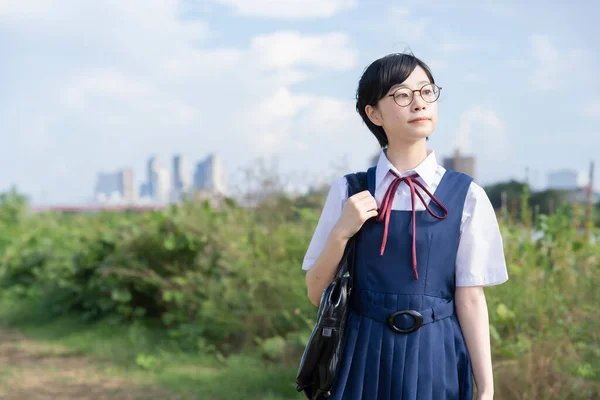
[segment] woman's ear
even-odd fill
[[[381,115],[378,109],[368,104],[365,108],[365,112],[367,116],[372,123],[377,126],[381,126],[383,125],[383,121],[382,120]]]

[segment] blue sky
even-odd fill
[[[581,0],[576,7],[565,1],[494,2],[490,1],[432,1],[416,6],[395,1],[335,0],[168,0],[158,1],[0,0],[0,191],[14,184],[38,203],[73,203],[85,201],[92,195],[96,173],[132,166],[138,183],[142,182],[146,159],[155,154],[168,164],[173,154],[182,154],[193,162],[219,152],[224,162],[231,191],[244,183],[242,171],[262,160],[294,188],[317,182],[326,184],[348,170],[365,169],[378,144],[353,110],[356,84],[364,67],[380,56],[409,49],[431,66],[437,82],[443,87],[438,125],[429,143],[441,159],[457,147],[477,157],[476,180],[483,185],[512,178],[522,179],[528,167],[533,185],[543,186],[547,171],[569,168],[585,172],[593,159],[600,177],[600,53],[597,2]]]

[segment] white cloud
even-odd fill
[[[590,81],[594,75],[591,68],[590,55],[582,49],[570,49],[566,51],[559,51],[551,42],[548,36],[536,34],[530,38],[534,63],[531,70],[529,81],[530,88],[534,91],[552,91],[566,88],[575,83],[580,85]]]
[[[448,67],[448,62],[444,60],[434,59],[427,61],[427,65],[429,66],[432,71],[436,72],[444,69]]]
[[[451,40],[442,43],[438,46],[439,50],[445,53],[456,53],[475,50],[479,47],[479,43],[475,40],[459,39]]]
[[[463,153],[476,153],[478,158],[484,159],[488,162],[493,161],[503,161],[508,153],[509,145],[505,124],[496,111],[484,108],[479,106],[475,106],[466,110],[461,114],[459,126],[456,138],[456,147]]]
[[[468,73],[464,75],[463,80],[467,83],[480,83],[484,82],[484,78],[479,74],[475,73]]]
[[[150,82],[143,82],[120,71],[109,69],[111,70],[95,70],[89,71],[84,75],[76,78],[64,88],[61,96],[65,107],[65,116],[68,111],[86,115],[87,120],[91,120],[96,117],[114,125],[125,125],[128,118],[139,119],[143,118],[148,122],[153,122],[163,125],[190,125],[199,122],[200,112],[191,105],[177,98],[177,95],[158,91]]]
[[[78,78],[70,85],[64,88],[63,93],[63,101],[68,105],[77,108],[84,108],[89,97],[97,95],[113,98],[134,100],[151,95],[152,89],[145,84],[134,79],[126,76],[122,72],[111,70],[100,70],[98,71],[91,71],[86,75]]]
[[[594,102],[596,103],[591,103],[584,106],[583,109],[583,114],[589,117],[594,118],[600,119],[600,102]]]
[[[514,60],[510,60],[506,61],[506,64],[509,68],[522,69],[526,68],[531,64],[526,60],[512,59]]]
[[[509,4],[500,4],[496,1],[492,0],[488,0],[480,4],[482,11],[484,11],[491,15],[498,17],[513,17],[517,16],[522,8],[522,4],[517,3]]]
[[[290,149],[293,145],[290,141],[291,133],[293,126],[293,121],[301,109],[307,106],[311,100],[310,96],[295,95],[286,87],[280,87],[275,89],[256,103],[243,111],[239,115],[238,121],[239,129],[244,129],[244,127],[253,126],[252,135],[246,140],[247,144],[252,151],[262,155],[269,155],[282,152]]]
[[[415,16],[410,8],[397,6],[391,6],[386,12],[383,21],[377,21],[377,24],[374,28],[388,35],[390,40],[403,42],[407,44],[417,42],[423,39],[426,33],[431,26],[431,18],[427,18]]]
[[[498,4],[498,2],[494,0],[463,0],[459,2],[454,2],[438,0],[431,0],[418,5],[421,6],[420,7],[437,11],[443,11],[467,9],[476,11],[480,10],[490,15],[497,17],[513,17],[522,13],[523,8],[523,4],[515,1],[504,2],[503,4]]]
[[[47,0],[25,1],[4,0],[0,0],[0,17],[19,19],[28,18],[39,18],[45,16],[57,2],[57,0]]]
[[[239,64],[242,61],[243,51],[239,49],[227,48],[219,48],[221,49],[201,50],[196,49],[192,51],[180,52],[176,55],[169,57],[163,57],[162,61],[162,66],[171,79],[180,79],[185,80],[193,78],[199,71],[213,78],[223,78],[223,74],[227,72],[229,67]]]
[[[550,40],[547,36],[539,35],[533,35],[531,38],[532,48],[534,52],[534,55],[537,59],[542,60],[556,61],[559,55],[558,51],[554,48],[550,42]]]
[[[275,1],[269,0],[212,0],[233,8],[237,14],[245,16],[294,19],[311,18],[321,18],[330,17],[341,12],[355,8],[358,4],[358,0],[279,0]]]
[[[360,118],[356,112],[354,102],[348,101],[342,101],[334,98],[326,97],[319,97],[314,99],[305,116],[302,120],[302,124],[300,129],[305,137],[309,136],[316,137],[332,137],[343,138],[343,132],[346,128],[345,125],[352,124],[360,124]]]
[[[85,42],[90,46],[99,44],[108,45],[113,49],[128,48],[134,42],[144,51],[154,48],[159,48],[165,43],[169,43],[172,48],[176,48],[184,38],[200,40],[206,38],[208,31],[206,23],[195,20],[184,21],[176,20],[181,11],[180,0],[132,0],[128,1],[112,0],[105,0],[101,2],[82,2],[71,0],[28,0],[22,1],[0,0],[0,16],[19,23],[20,26],[24,26],[27,34],[44,32],[49,42],[52,38],[60,38],[64,45],[70,41]],[[154,36],[155,42],[139,42],[141,38]],[[104,27],[99,23],[104,22]]]
[[[251,51],[257,58],[257,62],[262,64],[266,68],[278,69],[296,66],[308,65],[339,70],[345,70],[355,65],[357,60],[357,54],[350,46],[348,35],[340,33],[306,36],[298,32],[282,31],[257,37],[252,40]]]
[[[240,114],[238,120],[238,130],[244,126],[252,126],[254,134],[247,139],[247,148],[263,155],[269,155],[289,151],[308,150],[327,142],[334,143],[338,140],[343,140],[344,136],[358,130],[361,122],[359,117],[354,110],[354,103],[333,98],[305,94],[301,95],[292,93],[290,89],[282,86],[274,90],[266,97]]]
[[[411,15],[411,11],[408,7],[396,6],[392,6],[388,11],[387,15],[391,15],[396,18],[405,18]]]

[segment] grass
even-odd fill
[[[7,327],[10,332],[18,332],[31,340],[16,343],[13,347],[21,359],[28,355],[48,362],[44,370],[19,365],[2,368],[0,374],[0,388],[8,382],[24,382],[39,391],[41,374],[45,376],[41,381],[59,389],[75,386],[89,392],[91,387],[103,386],[114,393],[112,398],[119,399],[127,390],[123,382],[135,383],[136,390],[153,394],[156,386],[178,399],[244,399],[291,400],[304,398],[293,389],[296,365],[275,364],[263,361],[255,354],[247,352],[224,359],[211,355],[191,354],[180,349],[164,334],[151,327],[140,324],[125,326],[105,321],[93,324],[85,323],[75,317],[52,318],[43,309],[0,300],[0,326]],[[566,352],[571,347],[567,334],[546,343],[534,343],[523,355],[503,360],[498,354],[494,363],[497,399],[501,400],[550,399],[593,399],[600,392],[600,388],[590,380],[561,373],[556,369],[559,357],[578,357],[576,349]],[[82,357],[91,358],[100,375],[79,362]],[[62,399],[82,397],[69,397],[72,390],[59,392]],[[595,346],[582,353],[587,357],[593,357]],[[156,398],[142,395],[138,399]],[[585,365],[588,361],[574,359]],[[495,297],[491,293],[490,302]]]
[[[90,357],[95,365],[107,376],[118,377],[147,386],[157,385],[184,399],[199,399],[214,400],[243,398],[248,399],[290,400],[303,398],[294,390],[295,365],[284,366],[263,361],[255,354],[243,353],[220,360],[211,355],[190,354],[179,349],[164,336],[149,327],[137,324],[127,327],[105,321],[87,325],[74,317],[49,318],[42,310],[29,309],[2,301],[0,305],[0,324],[11,332],[18,332],[31,340],[23,344],[18,344],[18,349],[24,353],[35,353],[37,357],[52,357],[54,368],[60,371],[62,363],[71,358]],[[27,371],[22,368],[2,368],[0,384],[11,377],[20,376]],[[54,378],[68,382],[71,378],[58,376]]]

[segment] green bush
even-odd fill
[[[126,215],[107,213],[88,215],[32,215],[21,224],[12,227],[14,235],[0,255],[0,286],[5,293],[37,300],[51,313],[60,314],[77,313],[84,319],[91,320],[107,317],[128,322],[139,319],[154,320],[184,345],[197,347],[200,336],[226,354],[255,343],[257,337],[264,338],[307,328],[307,316],[315,312],[306,300],[302,271],[297,267],[316,217],[304,211],[292,212],[294,222],[280,220],[267,209],[249,212],[232,204],[222,210],[214,210],[205,203],[188,203],[165,211]]]
[[[24,199],[14,192],[0,196],[0,291],[13,302],[35,303],[49,315],[75,314],[86,320],[111,319],[124,324],[143,322],[164,330],[182,349],[223,356],[251,347],[268,360],[296,364],[313,325],[316,310],[307,299],[301,262],[320,213],[320,204],[314,195],[294,200],[273,195],[255,208],[240,208],[232,200],[216,210],[205,203],[190,202],[162,211],[139,213],[107,213],[71,215],[28,213]],[[507,392],[522,379],[530,398],[542,398],[549,390],[566,398],[575,398],[571,391],[582,388],[595,395],[598,386],[586,386],[582,383],[600,379],[600,313],[597,306],[600,302],[600,243],[582,236],[581,210],[565,206],[553,215],[545,215],[524,206],[518,218],[507,216],[501,221],[510,280],[505,284],[486,289],[491,323],[492,347],[500,387]],[[140,354],[136,363],[148,369],[159,368],[152,355]],[[525,190],[522,204],[528,204],[528,194]]]

